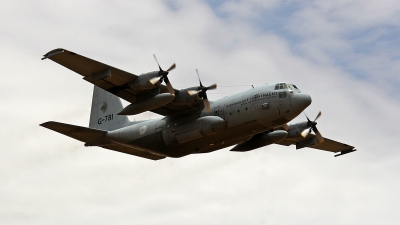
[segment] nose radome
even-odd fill
[[[312,101],[310,96],[307,94],[302,93],[299,93],[292,95],[291,98],[292,109],[297,113],[299,114],[306,108],[310,105]]]

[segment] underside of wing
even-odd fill
[[[119,69],[86,57],[64,49],[59,48],[51,51],[44,55],[43,59],[49,59],[83,76],[83,79],[117,96],[131,103],[145,100],[161,93],[168,93],[167,87],[161,84],[159,84],[149,89],[138,89],[131,85],[128,85],[136,81],[139,77],[139,76]],[[152,112],[162,115],[168,115],[193,109],[200,103],[198,102],[191,104],[184,104],[178,105],[170,103],[152,110]],[[180,92],[175,89],[176,94]]]
[[[323,143],[318,143],[315,139],[315,135],[313,134],[309,134],[307,138],[302,138],[298,140],[290,140],[286,139],[281,141],[275,144],[285,145],[284,146],[296,145],[297,150],[298,149],[306,147],[327,151],[331,152],[336,153],[340,152],[340,154],[334,156],[337,156],[345,154],[355,151],[356,151],[355,147],[339,142],[326,138],[325,137]]]
[[[139,150],[135,149],[136,148],[127,147],[122,145],[116,144],[113,144],[109,145],[102,146],[100,147],[104,148],[120,152],[132,155],[153,160],[158,160],[166,158],[165,156],[162,156]]]
[[[342,143],[326,138],[324,138],[324,140],[322,143],[310,146],[308,147],[312,148],[327,151],[334,152],[334,153],[338,152],[342,152],[352,150],[354,149],[354,147],[346,144]]]

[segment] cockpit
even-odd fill
[[[279,100],[278,99],[279,104],[278,109],[280,115],[286,118],[290,118],[288,120],[292,119],[299,114],[306,108],[310,105],[312,101],[311,97],[307,94],[302,93],[295,84],[283,83],[277,83],[271,84],[270,88],[274,89],[273,92],[278,96]]]
[[[289,90],[287,91],[294,93],[292,92],[297,93],[301,93],[301,92],[297,87],[296,85],[292,84],[281,83],[277,83],[275,86],[274,90]]]

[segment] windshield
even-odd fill
[[[288,84],[286,85],[290,88],[289,89],[298,93],[300,93],[301,92],[296,85],[292,84]]]

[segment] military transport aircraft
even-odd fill
[[[83,76],[83,79],[94,85],[89,128],[56,122],[44,122],[42,126],[83,142],[88,146],[96,146],[145,158],[155,160],[171,157],[175,158],[198,153],[207,153],[234,145],[231,151],[242,152],[253,150],[270,144],[295,145],[297,149],[308,147],[338,153],[334,156],[346,154],[357,150],[352,146],[337,142],[323,137],[316,127],[316,120],[321,116],[320,112],[312,122],[306,115],[307,121],[288,125],[287,123],[303,112],[311,103],[311,97],[300,91],[296,85],[282,82],[265,84],[237,94],[214,101],[209,101],[207,97],[207,91],[216,88],[216,84],[204,87],[199,78],[200,85],[180,90],[173,89],[168,77],[169,72],[175,68],[175,63],[167,70],[163,70],[155,57],[159,70],[139,75],[135,75],[64,49],[55,49],[44,55],[43,59],[49,59]],[[163,116],[164,118],[141,121],[130,121],[127,116],[139,114],[146,111],[150,111]],[[123,107],[120,98],[130,102],[129,106]]]

